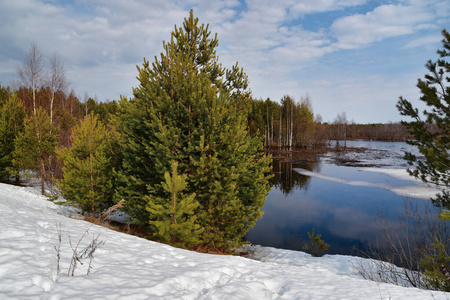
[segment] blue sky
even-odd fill
[[[321,114],[324,121],[332,122],[338,113],[345,111],[348,119],[359,123],[398,122],[401,118],[394,106],[401,95],[421,107],[416,83],[426,72],[424,66],[427,60],[437,58],[436,50],[441,48],[441,29],[450,30],[450,4],[448,0],[298,0],[247,0],[227,0],[221,1],[195,0],[181,1],[175,0],[153,1],[123,0],[74,0],[70,1],[42,0],[28,0],[12,1],[0,0],[0,85],[10,85],[17,79],[16,68],[22,64],[32,41],[37,43],[48,62],[53,52],[58,52],[65,64],[66,74],[76,94],[82,99],[85,93],[101,101],[119,99],[120,95],[132,96],[132,87],[138,86],[136,65],[141,65],[144,57],[152,61],[162,50],[162,40],[168,40],[175,24],[180,26],[192,7],[202,23],[209,23],[211,32],[217,32],[220,44],[217,50],[220,62],[229,68],[237,61],[249,77],[251,89],[255,98],[268,98],[278,101],[286,94],[298,100],[308,94],[312,102],[314,113]]]

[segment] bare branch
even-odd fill
[[[30,47],[30,49],[25,59],[23,67],[17,67],[17,72],[21,80],[21,84],[27,87],[31,87],[33,95],[33,112],[36,116],[36,90],[41,86],[43,78],[44,67],[44,63],[42,54],[37,44],[38,43],[33,42]]]
[[[65,73],[64,64],[60,57],[58,53],[55,52],[52,57],[50,61],[50,69],[47,81],[47,84],[50,88],[50,119],[53,124],[53,111],[55,96],[58,91],[65,93],[68,86],[67,79],[66,81]]]

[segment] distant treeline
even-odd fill
[[[328,139],[324,126],[315,120],[311,102],[308,95],[305,97],[301,97],[299,102],[295,101],[291,96],[284,96],[279,103],[268,98],[265,100],[253,100],[251,109],[248,115],[248,124],[250,135],[261,134],[264,138],[264,148],[319,148],[325,146]]]
[[[381,141],[406,141],[407,139],[411,139],[406,127],[400,123],[389,123],[385,124],[379,123],[377,124],[324,124],[328,139],[333,140],[358,140]]]
[[[357,124],[348,121],[345,112],[339,113],[332,123],[323,123],[320,114],[314,115],[310,98],[307,94],[305,97],[301,97],[299,102],[295,101],[291,96],[284,96],[280,102],[270,100],[269,98],[265,100],[253,100],[252,107],[249,113],[248,122],[250,134],[261,133],[264,137],[264,145],[265,149],[272,148],[321,148],[327,145],[329,140],[361,140],[384,141],[405,141],[411,138],[405,126],[400,123]]]

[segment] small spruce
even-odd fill
[[[187,175],[183,174],[179,175],[177,169],[179,164],[173,161],[172,166],[172,174],[165,172],[164,176],[165,182],[160,183],[167,194],[167,198],[147,196],[145,197],[148,202],[147,209],[150,214],[150,224],[156,228],[155,236],[164,241],[168,241],[174,243],[180,243],[184,246],[188,246],[199,242],[199,235],[204,231],[196,222],[197,218],[194,214],[195,209],[200,205],[195,198],[197,194],[193,193],[186,195],[181,192],[187,188]]]
[[[433,252],[425,256],[425,258],[420,261],[420,265],[425,269],[424,273],[426,282],[434,289],[447,292],[450,292],[450,257],[446,250],[446,245],[439,241],[437,241],[432,245],[434,250]]]
[[[58,157],[64,164],[63,170],[64,178],[58,183],[65,199],[71,203],[77,205],[85,212],[98,213],[111,206],[114,191],[112,178],[113,174],[111,159],[112,153],[112,143],[113,135],[103,124],[99,122],[97,117],[91,114],[81,121],[79,125],[74,128],[71,135],[72,146],[68,148],[62,147],[57,150]]]
[[[315,228],[313,228],[311,233],[308,232],[308,237],[310,241],[310,245],[306,244],[305,245],[303,249],[308,250],[310,247],[311,255],[314,257],[319,257],[322,252],[326,251],[330,247],[325,241],[321,239],[321,234],[315,234]]]

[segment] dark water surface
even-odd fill
[[[397,179],[387,174],[366,171],[359,167],[341,166],[334,163],[333,154],[327,154],[320,161],[313,163],[282,163],[274,162],[273,169],[272,189],[267,198],[263,209],[264,215],[248,233],[245,238],[253,244],[299,250],[307,241],[307,233],[314,228],[330,246],[326,254],[339,254],[358,255],[368,242],[374,243],[383,236],[383,228],[379,222],[379,214],[388,210],[387,218],[395,218],[404,211],[404,200],[418,205],[419,209],[430,204],[430,200],[410,198],[398,195],[385,188],[346,184],[320,178],[302,175],[295,171],[296,167],[326,176],[351,181],[365,182],[393,186],[412,186],[416,184],[414,181]],[[372,146],[376,151],[367,151],[368,155],[357,154],[362,161],[367,161],[384,168],[406,168],[401,158],[404,150],[409,146],[404,143],[353,142],[354,145]]]

